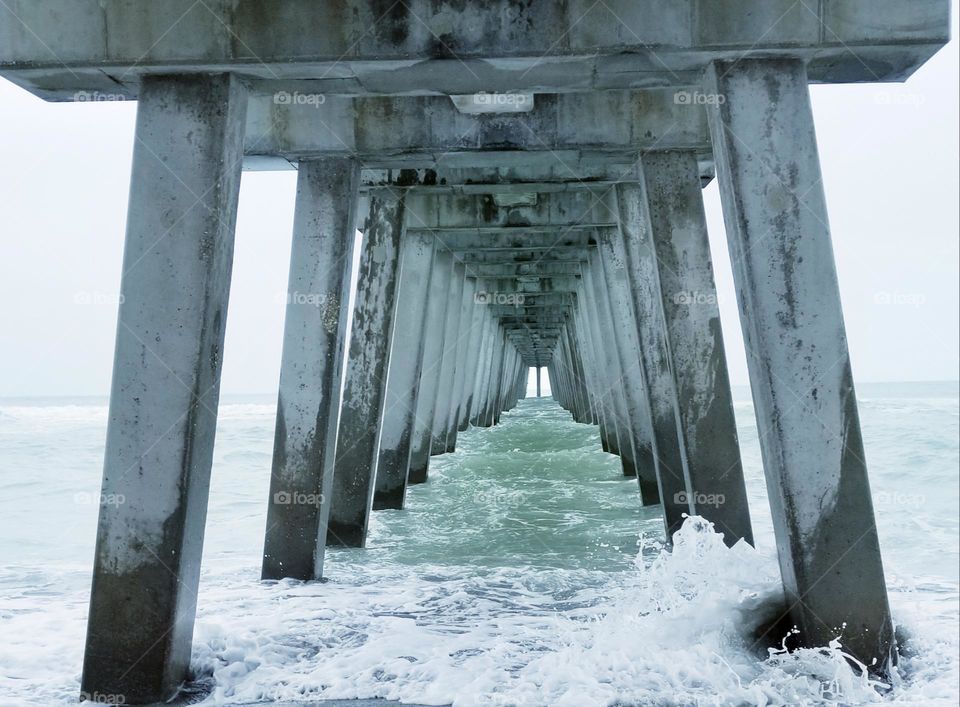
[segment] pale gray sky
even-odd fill
[[[958,221],[958,132],[958,53],[955,39],[905,85],[812,86],[813,103],[854,374],[856,381],[951,380],[958,379],[960,225]],[[105,394],[109,391],[135,110],[135,103],[49,104],[0,79],[0,396]],[[295,172],[243,174],[222,389],[224,393],[272,393],[277,387],[295,183]],[[732,383],[747,383],[747,373],[716,183],[704,190]]]

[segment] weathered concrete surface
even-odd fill
[[[387,188],[371,193],[369,211],[364,230],[347,368],[337,441],[335,469],[326,544],[350,547],[364,547],[376,475],[394,319],[398,281],[400,277],[400,247],[404,213],[404,194]]]
[[[578,295],[578,306],[574,312],[574,316],[571,323],[576,344],[575,348],[580,354],[580,358],[583,368],[585,393],[591,410],[593,423],[599,426],[602,448],[607,451],[605,428],[605,411],[599,400],[600,385],[597,370],[597,360],[590,333],[590,328],[585,322],[586,316],[583,303],[583,293]]]
[[[596,320],[599,361],[601,370],[604,374],[604,395],[609,399],[612,421],[613,439],[609,440],[611,447],[611,452],[620,456],[624,474],[628,476],[636,476],[636,464],[632,437],[630,433],[631,425],[624,393],[624,384],[619,355],[615,341],[614,324],[606,285],[603,281],[603,274],[598,253],[593,253],[590,258],[590,263],[584,269],[584,281],[588,290],[587,301],[590,305],[592,315]]]
[[[652,240],[658,271],[659,287],[677,403],[680,449],[693,512],[711,521],[729,546],[742,539],[754,543],[739,447],[702,197],[695,155],[689,152],[652,152],[642,157],[645,188],[648,200]]]
[[[683,515],[692,512],[689,502],[690,492],[685,478],[679,436],[676,393],[671,368],[666,328],[663,318],[655,250],[653,246],[647,196],[643,182],[630,185],[620,185],[616,187],[621,215],[621,228],[638,329],[638,338],[649,399],[653,449],[668,542],[683,523]]]
[[[452,275],[452,254],[445,250],[436,250],[430,287],[422,368],[419,385],[420,389],[417,407],[408,477],[408,484],[423,483],[427,481],[432,432],[432,426],[442,359],[444,330],[449,302],[449,291]]]
[[[572,317],[568,322],[565,332],[565,339],[564,343],[571,369],[571,375],[580,418],[576,421],[589,424],[596,424],[595,412],[591,403],[587,387],[586,373],[578,343],[579,339],[576,333],[576,317]]]
[[[611,336],[618,355],[619,367],[627,410],[628,432],[630,436],[635,457],[635,469],[643,505],[654,505],[660,503],[660,494],[657,479],[649,398],[640,344],[637,335],[638,331],[622,234],[618,229],[603,229],[598,234],[598,253],[609,298],[612,321]]]
[[[616,372],[606,339],[610,331],[604,328],[607,320],[601,320],[594,279],[589,268],[583,268],[583,289],[579,300],[583,309],[584,323],[589,332],[592,349],[591,357],[596,375],[596,400],[602,411],[602,420],[600,426],[600,433],[604,451],[619,455],[619,430],[621,413],[618,409],[615,394],[619,382],[615,380]]]
[[[528,90],[541,92],[696,84],[698,70],[709,60],[791,54],[809,62],[812,80],[830,82],[903,80],[948,39],[949,0],[828,0],[801,7],[789,0],[644,0],[608,0],[600,6],[590,0],[533,0],[523,3],[507,0],[465,5],[457,0],[410,0],[390,7],[364,0],[318,3],[311,0],[285,0],[282,8],[267,13],[257,2],[171,0],[147,5],[116,0],[6,0],[8,11],[0,16],[0,71],[44,97],[66,99],[79,89],[136,95],[141,75],[187,66],[241,73],[270,93],[279,89],[306,94],[469,93]]]
[[[378,466],[373,505],[374,510],[403,508],[419,394],[426,334],[429,288],[433,270],[434,240],[429,234],[407,234],[401,244],[401,272],[395,325],[387,384],[387,397],[381,434]]]
[[[509,231],[515,234],[545,232],[561,239],[561,233],[577,229],[591,230],[599,226],[617,225],[616,203],[610,188],[585,186],[579,190],[539,194],[534,204],[500,205],[494,195],[421,193],[414,191],[410,194],[406,225],[408,231],[421,230],[441,231],[452,236],[487,235]]]
[[[842,634],[844,649],[878,672],[885,672],[894,660],[894,639],[877,536],[831,242],[805,68],[801,61],[749,60],[734,65],[720,64],[709,70],[705,89],[728,97],[711,115],[723,206],[763,458],[783,580],[802,642],[819,646]]]
[[[281,158],[292,161],[317,154],[354,155],[370,168],[471,167],[512,166],[547,169],[561,160],[570,165],[591,164],[588,150],[629,164],[639,150],[670,147],[699,150],[705,156],[709,154],[709,134],[703,105],[677,101],[677,89],[656,89],[640,91],[604,91],[596,93],[538,94],[531,112],[476,115],[461,113],[447,96],[387,96],[365,97],[325,96],[321,104],[277,103],[274,92],[252,97],[248,120],[247,156]]]
[[[474,302],[476,290],[476,279],[471,277],[465,277],[462,287],[458,320],[458,334],[456,344],[456,358],[452,392],[452,399],[447,419],[446,448],[449,452],[454,452],[456,448],[457,434],[459,428],[461,407],[462,407],[467,376],[466,373],[470,341],[472,334],[472,316],[476,308]]]
[[[470,424],[478,427],[485,398],[485,382],[489,371],[492,348],[493,329],[495,325],[492,317],[481,310],[482,322],[479,357],[474,384],[473,399],[470,410]],[[483,287],[483,280],[479,283]]]
[[[458,376],[460,403],[456,422],[458,431],[465,431],[470,425],[470,414],[473,403],[476,378],[482,344],[483,326],[483,310],[476,305],[476,296],[481,290],[482,285],[477,278],[468,276],[468,294],[465,299],[467,306],[466,320],[469,328],[465,342],[466,348],[466,357],[462,376]]]
[[[294,578],[303,580],[320,579],[322,573],[333,478],[341,384],[349,308],[350,281],[354,242],[359,165],[352,159],[330,158],[301,162],[299,168],[274,449],[262,571],[262,579]]]
[[[245,97],[241,87],[228,75],[146,79],[138,108],[118,324],[106,444],[102,493],[81,690],[86,694],[123,695],[130,704],[161,701],[173,696],[189,667],[215,430],[242,154]]]
[[[443,335],[443,345],[439,373],[439,380],[432,424],[431,455],[448,453],[447,438],[450,408],[452,403],[454,387],[454,379],[458,349],[460,315],[466,272],[464,265],[454,255],[453,271],[448,294],[449,301]]]
[[[492,351],[491,363],[488,371],[485,394],[484,405],[478,426],[489,427],[497,424],[499,415],[498,400],[502,373],[504,366],[507,347],[507,339],[503,327],[498,323],[493,330]]]

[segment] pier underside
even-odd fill
[[[127,705],[155,702],[174,695],[188,672],[215,431],[241,169],[299,170],[276,430],[262,578],[321,580],[326,546],[363,548],[373,511],[403,508],[407,486],[429,481],[431,458],[456,451],[460,432],[493,426],[526,395],[530,368],[547,369],[553,397],[578,423],[597,426],[604,451],[618,455],[624,476],[637,478],[637,504],[661,507],[667,542],[689,514],[703,516],[730,545],[753,541],[701,192],[713,178],[719,182],[789,619],[805,645],[821,646],[843,633],[845,650],[882,675],[896,654],[863,450],[809,96],[808,84],[904,80],[947,41],[947,0],[708,1],[492,2],[469,4],[448,0],[306,2],[9,0],[0,11],[0,75],[51,101],[139,101],[103,488],[127,503],[101,507],[83,679],[85,695],[124,695]],[[355,230],[363,232],[356,285],[350,274]]]

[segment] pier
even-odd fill
[[[364,548],[371,513],[403,507],[408,485],[429,482],[431,457],[456,451],[459,432],[492,426],[525,395],[532,368],[538,397],[546,370],[554,399],[579,423],[596,426],[603,446],[637,482],[637,504],[661,507],[666,541],[691,514],[710,521],[728,545],[753,541],[701,191],[714,178],[719,184],[789,618],[802,645],[823,646],[842,633],[845,650],[882,676],[896,660],[896,648],[873,512],[809,95],[809,84],[904,81],[948,41],[948,0],[826,0],[815,4],[782,0],[606,0],[460,2],[455,0],[125,3],[118,0],[8,0],[0,14],[0,75],[46,100],[137,100],[137,120],[102,492],[127,499],[100,509],[82,687],[85,695],[123,695],[128,704],[156,703],[174,695],[189,669],[216,423],[241,170],[297,170],[297,188],[275,440],[263,557],[262,579],[320,580],[327,546]],[[363,232],[353,307],[351,273],[356,230]]]

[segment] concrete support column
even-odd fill
[[[506,339],[504,330],[499,324],[495,324],[494,329],[493,352],[491,367],[489,373],[485,406],[482,416],[481,426],[488,427],[498,424],[499,412],[497,408],[501,376],[505,360],[506,350]]]
[[[642,171],[647,193],[662,305],[676,393],[681,449],[693,512],[713,522],[729,546],[742,539],[752,544],[753,538],[727,367],[696,155],[691,151],[647,153],[642,159]]]
[[[599,229],[597,236],[598,249],[612,314],[612,330],[613,344],[619,354],[624,393],[628,411],[629,431],[636,457],[636,470],[643,505],[654,505],[661,502],[657,478],[648,389],[637,332],[636,316],[632,299],[626,254],[621,233],[616,228]]]
[[[140,84],[119,312],[102,487],[104,497],[124,498],[124,503],[101,505],[81,689],[85,694],[122,695],[128,704],[157,703],[171,698],[188,674],[213,450],[243,148],[246,96],[236,78],[224,74],[203,76],[144,76]]]
[[[472,277],[467,277],[464,286],[463,308],[461,314],[460,343],[458,365],[456,377],[455,403],[452,413],[451,423],[454,449],[458,432],[466,429],[469,424],[468,417],[468,400],[472,383],[471,372],[476,356],[476,348],[480,333],[478,323],[478,316],[475,300],[477,289],[477,279]]]
[[[602,344],[601,346],[603,358],[601,362],[605,371],[605,382],[610,399],[616,427],[617,448],[615,453],[619,454],[624,476],[636,477],[636,460],[631,431],[634,426],[628,412],[624,391],[624,376],[616,343],[615,326],[609,300],[608,289],[604,279],[600,258],[598,252],[591,252],[589,259],[589,265],[583,276],[588,287],[592,288],[593,302]]]
[[[600,400],[599,395],[601,388],[598,377],[595,351],[588,322],[586,299],[581,288],[577,298],[578,305],[575,311],[574,324],[577,347],[583,367],[584,377],[584,391],[591,413],[592,424],[597,424],[600,432],[602,448],[607,452],[605,412]]]
[[[638,339],[649,400],[654,457],[664,515],[666,538],[669,543],[674,533],[683,525],[683,514],[692,513],[689,490],[685,479],[677,418],[677,404],[659,288],[657,265],[652,239],[647,197],[643,183],[624,183],[617,186],[618,208],[620,212],[620,225],[638,330]]]
[[[707,69],[707,90],[726,97],[722,105],[708,108],[757,420],[783,580],[794,621],[805,644],[820,646],[841,634],[844,649],[881,674],[895,661],[895,645],[871,498],[826,209],[805,67],[800,60],[749,59],[736,63],[717,63]]]
[[[456,354],[452,384],[451,401],[447,414],[446,431],[446,450],[452,454],[455,450],[466,377],[465,372],[471,335],[471,318],[473,313],[476,282],[475,278],[465,278],[462,283],[456,342]]]
[[[440,455],[448,452],[447,439],[449,412],[452,403],[459,333],[459,323],[465,278],[465,268],[460,262],[453,262],[453,271],[448,294],[449,301],[444,329],[439,379],[432,426],[431,455]]]
[[[585,384],[584,388],[591,413],[591,418],[598,427],[601,440],[602,450],[608,451],[606,440],[606,425],[603,406],[600,404],[599,395],[601,388],[597,378],[596,358],[589,326],[585,323],[588,321],[586,297],[581,286],[577,294],[577,305],[574,315],[574,322],[578,349],[582,354],[581,358],[584,368]]]
[[[493,391],[493,416],[491,422],[494,425],[499,424],[500,418],[504,408],[503,403],[504,375],[510,364],[510,359],[511,345],[505,331],[501,327],[501,357]]]
[[[398,281],[400,277],[400,247],[404,217],[404,194],[387,188],[370,191],[369,210],[364,229],[346,375],[337,441],[335,471],[326,544],[350,547],[364,547],[375,481],[385,400],[386,379],[389,366]]]
[[[494,323],[492,319],[481,306],[482,320],[483,319],[480,351],[474,384],[474,401],[471,407],[470,416],[470,423],[475,426],[479,426],[485,402],[485,387],[489,371],[492,352],[492,343]]]
[[[299,168],[274,449],[261,578],[265,579],[293,578],[303,580],[320,579],[322,573],[332,482],[349,301],[360,166],[350,158],[326,158],[299,162]]]
[[[373,505],[374,510],[403,508],[419,394],[425,344],[429,290],[433,270],[434,238],[422,231],[404,235],[401,245],[401,271],[397,302],[397,310],[387,383],[387,396],[380,440],[378,465]]]
[[[520,352],[515,350],[515,354],[514,373],[512,379],[510,397],[510,404],[508,409],[513,409],[517,404],[523,393],[521,389],[522,376],[525,380],[525,375],[529,369],[522,363]]]
[[[487,344],[482,360],[483,364],[478,382],[479,386],[478,393],[478,405],[474,422],[474,426],[481,427],[489,426],[487,419],[490,386],[495,366],[496,347],[499,327],[498,323],[491,315],[487,314]]]
[[[408,474],[408,484],[424,483],[427,479],[430,453],[432,423],[434,414],[442,354],[444,329],[449,301],[449,290],[452,272],[452,256],[449,251],[437,249],[434,256],[427,308],[427,315],[423,358]]]
[[[614,376],[614,367],[609,357],[610,351],[604,336],[604,330],[602,326],[597,294],[590,267],[583,267],[582,272],[585,314],[585,324],[589,329],[593,352],[592,358],[596,375],[595,395],[602,414],[600,429],[601,437],[605,444],[605,452],[620,455],[620,448],[618,432],[618,421],[619,413],[614,387],[617,383]]]
[[[536,369],[536,397],[539,398],[541,397],[541,368],[538,366]]]
[[[507,353],[507,362],[501,384],[502,392],[500,399],[500,412],[508,411],[513,407],[513,392],[516,384],[517,364],[518,355],[515,347],[508,340]]]
[[[471,412],[474,403],[475,385],[483,340],[484,329],[483,308],[476,305],[476,294],[480,289],[480,281],[475,278],[471,278],[468,318],[470,328],[467,349],[466,367],[462,379],[461,403],[458,421],[458,431],[464,431],[469,427]]]
[[[566,349],[570,368],[570,375],[578,413],[577,422],[588,424],[595,424],[592,407],[586,389],[586,377],[577,343],[578,339],[575,333],[575,319],[571,318],[568,322],[565,332],[564,344]]]
[[[565,409],[567,408],[564,402],[564,386],[562,378],[562,374],[558,373],[557,357],[559,354],[559,350],[554,352],[554,357],[552,361],[546,365],[547,373],[551,381],[551,395],[558,404]]]
[[[564,328],[559,339],[554,361],[548,372],[550,376],[552,393],[571,414],[574,421],[581,422],[576,396],[572,359],[571,353],[568,346],[568,339],[570,328],[569,322]],[[560,384],[561,398],[554,390],[554,381],[555,377]]]

